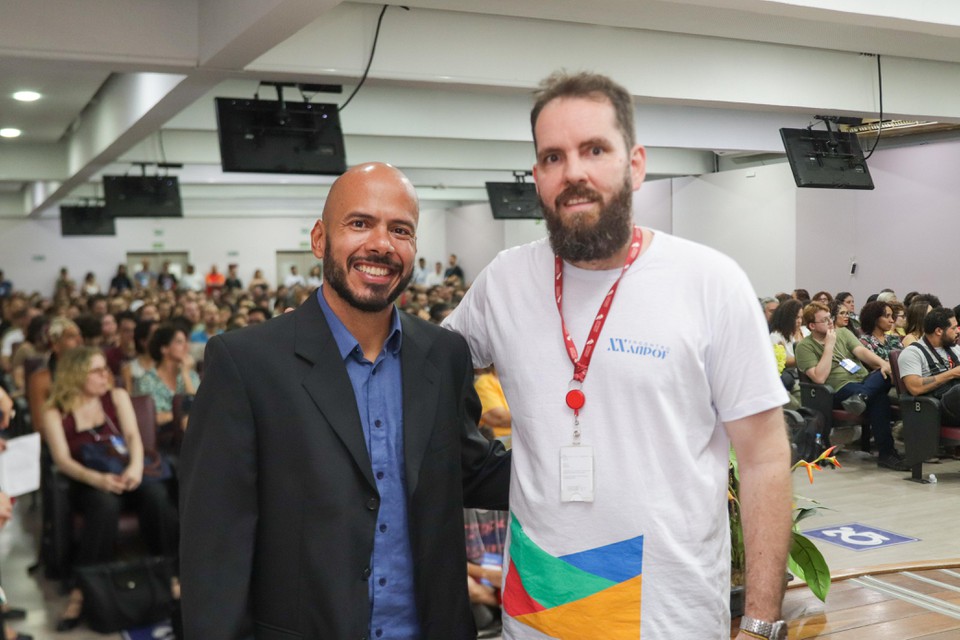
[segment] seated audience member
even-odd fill
[[[83,314],[76,318],[76,323],[80,330],[84,345],[94,347],[100,348],[102,340],[102,325],[98,318],[90,314]]]
[[[104,356],[97,349],[82,347],[67,352],[61,361],[51,397],[46,406],[43,423],[44,437],[57,468],[71,480],[71,503],[84,517],[84,525],[75,561],[76,566],[108,562],[114,559],[120,508],[127,505],[137,510],[140,521],[140,530],[152,554],[174,557],[177,549],[177,512],[165,483],[158,481],[143,483],[143,450],[133,407],[128,394],[123,389],[111,389],[109,373]],[[66,608],[57,627],[60,632],[76,627],[82,614],[83,593],[74,585]],[[128,457],[114,469],[105,464],[106,455],[94,455],[95,448],[121,444],[117,454],[124,448]]]
[[[761,309],[763,309],[765,316],[765,320],[768,326],[770,325],[771,319],[774,312],[778,307],[780,303],[776,298],[770,297],[765,297],[760,300]]]
[[[866,303],[860,314],[862,334],[859,341],[871,351],[884,360],[888,361],[890,351],[903,349],[899,335],[889,334],[894,327],[894,315],[890,303],[879,301]]]
[[[810,295],[806,289],[798,288],[793,291],[792,298],[800,302],[804,306],[810,302]]]
[[[825,291],[819,291],[813,296],[812,301],[819,302],[828,306],[828,308],[833,301],[833,296],[829,292]]]
[[[47,333],[50,321],[46,316],[38,316],[33,318],[27,328],[24,341],[14,353],[11,362],[11,376],[15,393],[20,396],[25,390],[26,379],[25,374],[25,364],[27,360],[34,358],[45,358],[48,352],[49,344]]]
[[[924,333],[924,318],[934,308],[924,299],[917,300],[915,296],[914,302],[909,305],[906,315],[906,320],[905,335],[902,341],[902,345],[904,348],[911,345],[922,337]]]
[[[879,449],[878,466],[899,471],[908,470],[895,448],[891,430],[892,410],[887,394],[891,386],[891,373],[890,364],[865,347],[848,331],[834,329],[828,308],[820,303],[811,303],[804,308],[803,319],[812,333],[796,346],[797,365],[814,383],[831,385],[835,390],[835,403],[848,411],[855,413],[867,412],[871,429]],[[867,373],[867,366],[876,370]]]
[[[220,310],[216,304],[209,302],[203,306],[202,319],[203,327],[193,332],[189,337],[190,342],[204,344],[212,337],[223,332],[220,322]]]
[[[467,562],[467,588],[478,632],[477,639],[499,637],[501,629],[500,596],[503,575],[502,564],[507,525],[507,512],[476,509],[464,509],[464,519]]]
[[[116,379],[120,379],[122,365],[127,361],[136,357],[135,331],[137,322],[133,312],[125,311],[116,316],[117,326],[117,337],[116,344],[105,348],[104,352],[108,365]]]
[[[782,303],[773,314],[769,327],[772,345],[783,345],[786,352],[786,359],[785,366],[789,369],[796,368],[795,349],[795,344],[803,339],[802,326],[802,307],[799,301],[791,299]]]
[[[943,422],[950,425],[960,425],[960,353],[955,349],[958,333],[956,316],[953,310],[945,308],[931,310],[924,319],[924,333],[923,337],[901,352],[899,359],[900,375],[909,393],[916,396],[930,395],[939,399],[941,403]]]
[[[430,322],[437,324],[441,324],[446,317],[452,313],[453,309],[451,305],[444,302],[440,302],[432,305],[429,310]]]
[[[788,299],[792,299],[792,295],[788,293],[784,292],[780,292],[774,296],[781,304]]]
[[[134,331],[134,341],[136,356],[122,364],[120,376],[124,387],[131,395],[135,395],[138,381],[144,376],[146,372],[155,368],[155,364],[149,352],[149,341],[159,323],[149,320],[137,322]]]
[[[882,290],[877,295],[877,300],[881,302],[887,303],[898,302],[895,292],[891,289],[887,288]]]
[[[844,291],[837,294],[834,298],[837,301],[847,310],[849,323],[847,328],[856,336],[860,336],[861,332],[860,320],[856,311],[854,298],[852,294]]]
[[[836,299],[829,305],[830,313],[833,320],[834,326],[836,330],[843,329],[850,330],[850,324],[849,313],[846,308],[846,306],[842,304]]]
[[[152,395],[156,407],[158,428],[173,422],[173,397],[180,394],[195,395],[200,382],[199,378],[193,367],[193,359],[189,353],[188,341],[183,330],[175,325],[161,325],[155,331],[149,343],[149,352],[156,365],[154,369],[146,371],[136,384],[136,395]],[[183,425],[175,425],[181,429]]]
[[[100,347],[105,350],[116,346],[118,338],[118,325],[115,316],[109,313],[105,313],[100,316],[101,332]]]
[[[931,307],[935,308],[939,308],[943,306],[938,296],[934,294],[930,293],[921,293],[913,298],[913,303],[921,301],[926,301]]]
[[[269,295],[270,283],[264,277],[261,269],[256,269],[248,286],[248,290],[255,300],[258,300],[264,298]]]
[[[49,354],[46,359],[46,366],[34,372],[25,381],[27,388],[27,398],[31,416],[35,429],[39,430],[41,426],[43,406],[49,397],[60,359],[68,352],[82,345],[82,339],[79,328],[73,321],[65,317],[56,317],[51,321],[47,332],[49,343]]]
[[[261,323],[269,320],[272,316],[269,310],[265,308],[257,306],[250,309],[247,314],[247,322],[249,326]]]
[[[428,287],[428,288],[441,285],[444,281],[443,270],[443,264],[440,262],[435,262],[433,271],[429,272],[424,279],[424,286]]]
[[[496,372],[496,368],[492,366],[483,370],[475,379],[474,386],[481,403],[481,417],[478,427],[488,427],[492,430],[494,437],[503,437],[511,435],[511,414],[503,390]]]
[[[894,325],[889,333],[896,335],[902,339],[906,334],[905,328],[906,324],[905,313],[905,308],[903,304],[899,302],[892,302],[890,305],[894,318]]]
[[[11,372],[14,347],[24,341],[27,328],[34,317],[40,315],[39,311],[29,306],[25,300],[14,300],[7,305],[11,327],[4,333],[0,345],[0,365],[5,372]]]

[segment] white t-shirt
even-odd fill
[[[731,259],[705,247],[659,232],[622,279],[582,388],[587,401],[580,413],[583,445],[594,447],[595,501],[588,503],[560,502],[560,448],[572,444],[573,414],[564,401],[574,369],[565,349],[554,294],[554,258],[546,239],[503,252],[481,273],[458,308],[443,324],[466,335],[477,367],[495,363],[513,418],[513,473],[511,483],[511,530],[503,590],[505,639],[580,638],[729,639],[729,537],[726,496],[729,441],[722,424],[783,405],[788,399],[779,379],[762,314],[746,276]],[[591,271],[564,265],[563,318],[580,353],[606,292],[621,270]]]
[[[788,358],[795,358],[794,349],[795,344],[793,340],[788,340],[778,331],[770,332],[770,338],[772,345],[784,345],[786,353]]]

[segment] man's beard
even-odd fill
[[[941,346],[945,348],[951,348],[957,344],[957,338],[955,337],[952,339],[948,338],[946,334],[943,334],[941,341]]]
[[[633,225],[632,214],[632,186],[629,176],[624,180],[621,190],[615,194],[609,203],[604,204],[599,193],[582,185],[573,185],[564,190],[556,199],[553,208],[540,199],[549,235],[549,241],[555,254],[570,263],[588,262],[606,259],[614,255],[629,242]],[[595,223],[589,225],[582,214],[566,217],[558,213],[560,203],[578,197],[592,199],[600,204],[600,211]]]
[[[365,312],[377,312],[382,311],[392,304],[407,287],[412,279],[412,271],[402,278],[391,290],[388,285],[366,285],[372,294],[362,300],[350,289],[347,283],[347,271],[353,263],[361,260],[368,263],[384,265],[390,268],[403,267],[394,260],[386,256],[371,255],[362,258],[354,257],[347,260],[346,270],[334,259],[328,239],[325,245],[325,255],[328,259],[324,265],[324,282],[328,285],[345,301],[352,307]]]

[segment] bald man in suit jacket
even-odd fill
[[[416,197],[406,177],[388,165],[374,164],[354,168],[336,181],[312,236],[314,254],[325,261],[325,285],[294,311],[257,326],[216,336],[207,345],[204,377],[191,414],[181,457],[181,573],[185,632],[188,640],[389,638],[450,640],[476,638],[466,587],[463,506],[506,508],[511,459],[499,443],[488,443],[475,429],[481,407],[474,390],[469,348],[459,335],[398,312],[391,303],[409,281],[415,255]],[[392,374],[397,378],[384,389],[403,403],[391,418],[398,428],[394,449],[378,447],[378,438],[392,427],[380,421],[376,412],[397,404],[377,404],[375,385]],[[411,588],[388,594],[388,578]]]

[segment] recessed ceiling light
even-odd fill
[[[41,94],[34,91],[25,90],[23,91],[19,91],[13,94],[14,99],[24,102],[32,102],[41,99]]]
[[[18,129],[14,128],[0,128],[0,137],[9,138],[15,138],[20,136],[22,132]]]

